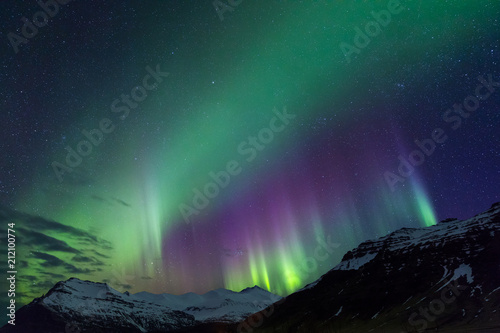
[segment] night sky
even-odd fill
[[[216,12],[213,1],[69,1],[45,20],[36,1],[0,1],[0,128],[0,219],[4,231],[8,222],[16,221],[19,301],[26,303],[48,291],[55,282],[72,277],[107,283],[118,290],[181,293],[227,288],[237,291],[255,285],[285,296],[312,282],[340,262],[343,254],[363,241],[379,237],[400,228],[429,226],[449,217],[468,218],[500,201],[500,65],[500,1],[355,1],[230,1],[220,1]],[[38,33],[24,27],[30,38],[23,37],[23,17],[29,22],[38,18]],[[311,260],[320,246],[328,246],[327,255]]]

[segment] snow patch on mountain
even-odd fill
[[[124,317],[131,321],[134,316],[153,317],[170,313],[182,313],[194,320],[206,322],[237,322],[255,313],[280,300],[282,297],[273,294],[257,286],[237,292],[224,289],[213,290],[202,295],[191,293],[181,295],[161,294],[155,294],[144,292],[133,294],[126,292],[122,294],[104,283],[96,283],[72,278],[66,281],[57,283],[46,296],[42,298],[42,303],[48,308],[60,313],[80,313],[86,316],[105,316],[117,321],[119,317]]]
[[[335,270],[347,270],[358,269],[362,266],[369,262],[376,257],[377,253],[368,253],[358,258],[348,259],[350,260],[343,261],[338,265],[333,269]]]
[[[238,321],[269,306],[275,302],[279,301],[282,297],[273,294],[255,285],[254,287],[245,289],[240,292],[236,292],[224,289],[219,289],[211,291],[202,295],[191,293],[181,295],[161,294],[154,294],[143,292],[131,295],[131,299],[138,301],[146,301],[162,305],[191,314],[199,321],[214,321],[233,322]]]
[[[196,324],[194,316],[180,311],[175,311],[169,307],[151,302],[133,300],[127,294],[123,294],[103,283],[97,283],[71,278],[69,280],[57,283],[44,297],[40,298],[41,305],[59,315],[66,318],[91,318],[95,323],[109,326],[118,325],[122,327],[132,327],[144,332],[169,328],[179,328]]]
[[[443,221],[435,225],[421,228],[403,228],[375,240],[371,240],[364,242],[352,251],[348,252],[344,258],[333,270],[356,270],[365,265],[376,257],[376,255],[382,251],[401,251],[405,253],[414,248],[426,249],[431,247],[442,246],[448,242],[464,237],[469,232],[476,230],[492,229],[489,234],[493,235],[498,226],[491,223],[494,216],[500,213],[500,203],[495,203],[490,209],[467,220],[449,219]],[[465,248],[468,255],[472,250],[477,251],[482,250],[482,248]],[[468,271],[459,271],[455,274],[466,274]],[[310,288],[316,284],[314,282],[306,287]],[[445,275],[448,273],[445,266]],[[469,272],[468,278],[473,275]],[[462,266],[461,270],[467,269]]]
[[[471,284],[474,280],[472,273],[472,269],[469,265],[465,264],[461,264],[457,269],[455,269],[453,277],[452,276],[451,280],[454,280],[462,276],[466,276],[467,280],[467,283]]]

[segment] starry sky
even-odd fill
[[[70,1],[44,17],[37,2],[0,1],[0,127],[0,217],[2,234],[8,222],[16,222],[19,303],[26,303],[48,291],[55,282],[72,277],[107,283],[121,291],[181,294],[223,288],[238,290],[255,285],[285,296],[312,282],[339,263],[345,253],[363,241],[379,237],[400,228],[430,226],[448,217],[469,218],[499,200],[500,160],[500,48],[500,1],[249,1],[219,1],[216,9],[212,1]],[[39,27],[34,31],[22,26],[36,19]]]

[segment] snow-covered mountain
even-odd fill
[[[255,285],[254,287],[245,289],[240,292],[236,292],[225,289],[217,289],[201,295],[193,293],[189,293],[181,295],[162,294],[158,295],[145,292],[141,292],[130,296],[131,298],[141,302],[149,302],[161,305],[193,315],[196,320],[206,322],[237,322],[245,318],[251,314],[255,313],[280,300],[281,297],[273,294]]]
[[[382,332],[387,333],[422,332],[428,329],[445,329],[449,332],[500,332],[500,203],[496,203],[488,210],[467,220],[448,219],[427,228],[404,228],[378,239],[364,242],[355,249],[346,253],[339,264],[316,281],[268,308],[240,323],[238,332],[252,331],[257,332]]]
[[[467,220],[447,219],[434,226],[423,228],[403,228],[381,238],[364,242],[344,256],[340,263],[316,281],[283,299],[256,287],[246,289],[238,293],[222,289],[215,290],[202,295],[190,293],[182,295],[156,295],[144,292],[134,294],[120,293],[104,284],[72,279],[56,284],[46,295],[21,308],[16,314],[16,326],[4,326],[0,332],[45,333],[124,332],[174,332],[178,333],[223,332],[335,332],[339,333],[376,332],[388,333],[423,332],[427,330],[450,332],[500,332],[500,203],[496,203],[488,210]]]
[[[118,292],[106,284],[80,280],[75,278],[57,283],[46,295],[36,299],[28,305],[20,309],[16,314],[16,326],[6,325],[0,332],[58,332],[97,332],[101,331],[112,332],[169,332],[210,323],[232,323],[237,322],[277,301],[282,298],[258,287],[248,288],[240,292],[235,292],[224,289],[217,289],[202,295],[191,293],[182,295],[160,294],[153,294],[146,292],[134,294]]]

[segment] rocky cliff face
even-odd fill
[[[450,328],[454,332],[471,332],[480,328],[500,328],[500,202],[485,212],[467,220],[447,219],[434,226],[423,228],[403,228],[379,239],[365,242],[345,255],[342,262],[315,282],[241,323],[238,332],[420,332],[426,329],[436,329]]]

